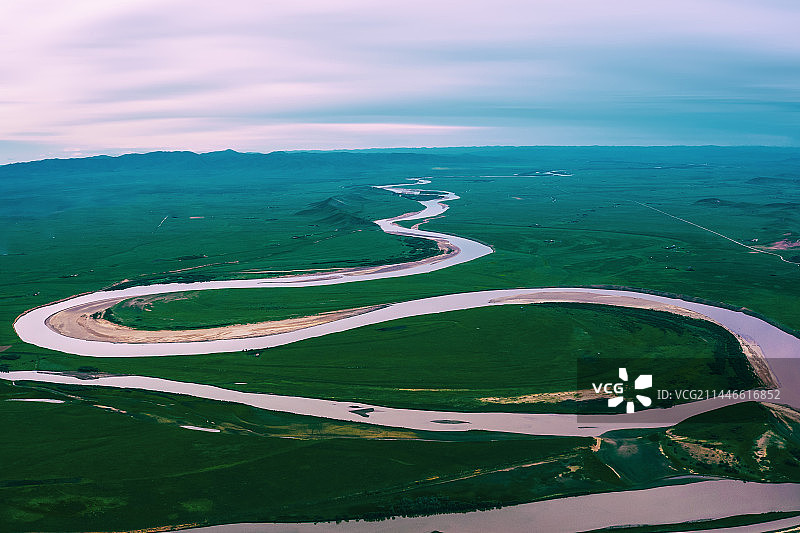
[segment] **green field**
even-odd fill
[[[749,244],[766,244],[787,238],[797,240],[800,197],[795,174],[797,150],[685,148],[655,149],[539,149],[502,151],[510,161],[491,169],[477,168],[470,174],[437,177],[430,187],[456,191],[461,196],[444,217],[432,221],[425,228],[460,235],[491,244],[498,252],[473,263],[429,275],[441,283],[496,288],[523,286],[617,285],[663,291],[748,307],[793,328],[800,328],[800,309],[788,299],[777,299],[778,294],[797,294],[798,267],[764,254],[755,254],[727,240],[634,203],[642,202]],[[551,166],[571,170],[573,177],[515,176],[481,179],[473,175],[521,172],[532,168],[545,170]],[[410,279],[401,282],[412,289],[422,285],[422,280]],[[788,260],[800,255],[800,251],[780,251]],[[524,154],[531,157],[527,167],[514,159]],[[372,282],[369,287],[347,288],[354,291],[373,291]],[[567,156],[554,160],[559,153]]]
[[[373,403],[388,406],[444,410],[481,411],[576,412],[574,403],[512,401],[517,397],[538,393],[574,391],[578,388],[578,364],[598,382],[615,380],[620,360],[636,375],[658,368],[660,388],[706,387],[713,390],[750,388],[758,385],[733,335],[714,324],[664,312],[583,304],[534,304],[472,309],[395,320],[265,350],[218,354],[148,358],[81,358],[77,367],[73,356],[27,354],[6,363],[10,369],[35,367],[48,371],[85,371],[153,376],[188,382],[201,382],[239,390]]]
[[[211,524],[238,521],[299,521],[437,513],[493,507],[564,495],[640,488],[682,482],[677,476],[694,473],[738,478],[746,468],[745,479],[798,480],[797,465],[788,470],[781,465],[800,455],[797,421],[788,424],[757,404],[745,404],[685,421],[672,429],[609,433],[597,453],[589,449],[595,439],[571,437],[532,437],[481,432],[442,433],[401,430],[274,413],[243,406],[151,392],[36,384],[12,386],[0,381],[0,423],[17,429],[0,439],[0,456],[5,458],[0,490],[0,518],[6,531],[116,530],[187,524]],[[706,440],[709,446],[735,451],[742,464],[735,469],[715,463],[706,464],[669,453],[656,462],[652,456],[659,443],[669,443],[677,435]],[[771,460],[754,473],[748,448],[769,429],[776,433],[766,450]],[[5,401],[23,398],[62,399],[62,404]],[[181,424],[220,429],[220,433],[190,431]],[[744,417],[753,430],[739,431]],[[713,417],[714,425],[707,427],[705,418]]]
[[[582,305],[503,306],[408,318],[263,351],[178,357],[111,359],[78,357],[22,343],[11,328],[15,317],[33,307],[81,293],[114,286],[266,276],[407,261],[436,254],[430,242],[382,234],[370,221],[416,210],[415,201],[371,187],[431,175],[430,188],[458,193],[446,214],[422,227],[487,242],[496,252],[472,262],[423,275],[323,287],[189,292],[186,299],[153,302],[143,309],[119,303],[113,315],[124,324],[149,329],[178,329],[253,322],[459,292],[520,287],[609,286],[656,291],[745,309],[791,331],[800,330],[800,248],[777,251],[787,263],[641,205],[646,204],[752,246],[800,238],[800,151],[787,148],[570,148],[540,147],[262,154],[166,153],[0,166],[0,371],[28,369],[127,373],[206,383],[245,390],[447,410],[553,411],[553,404],[487,402],[480,399],[575,389],[575,364],[595,358],[626,361],[632,372],[659,364],[659,374],[675,384],[701,382],[711,388],[753,385],[731,336],[712,325],[658,312]],[[797,426],[756,403],[686,422],[668,430],[606,435],[598,453],[590,452],[591,439],[408,432],[270,413],[244,407],[145,392],[0,383],[0,397],[58,397],[65,405],[0,401],[0,421],[10,430],[0,441],[0,529],[13,531],[116,530],[180,524],[371,517],[475,509],[563,495],[676,482],[674,476],[687,473],[773,481],[800,481]],[[181,429],[180,424],[221,428],[219,435]],[[495,470],[542,461],[542,465],[501,472]],[[708,460],[712,457],[736,457],[736,463]],[[544,174],[560,168],[572,176]],[[768,465],[756,452],[775,458]]]
[[[607,469],[587,451],[592,439],[512,436],[479,432],[458,435],[388,429],[266,412],[253,408],[163,394],[49,386],[13,387],[0,381],[0,420],[5,426],[19,428],[0,441],[0,456],[14,460],[5,461],[0,489],[0,518],[6,530],[116,530],[192,523],[211,524],[229,521],[300,520],[329,520],[353,516],[380,517],[400,513],[409,514],[492,507],[549,496],[553,491],[573,493],[614,488]],[[21,397],[65,399],[64,405],[2,401]],[[182,429],[181,425],[221,428],[217,434]],[[541,466],[522,466],[543,461]]]

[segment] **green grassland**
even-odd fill
[[[575,403],[529,402],[508,403],[497,399],[541,393],[590,389],[589,383],[616,380],[620,360],[634,375],[658,370],[658,388],[679,389],[702,386],[713,390],[750,388],[759,385],[733,336],[715,324],[664,312],[583,304],[535,304],[481,308],[400,319],[264,350],[219,354],[147,358],[82,358],[78,367],[73,357],[51,354],[22,353],[20,358],[6,363],[10,369],[34,367],[48,371],[88,370],[117,374],[145,375],[189,382],[201,382],[238,390],[364,402],[397,407],[473,411],[575,412]],[[578,364],[581,368],[582,384],[578,385]]]
[[[480,260],[423,276],[338,287],[345,298],[358,298],[360,294],[385,295],[393,300],[467,290],[529,286],[566,286],[611,285],[661,291],[749,308],[791,329],[800,329],[800,306],[796,303],[798,266],[768,255],[754,253],[723,238],[636,204],[641,202],[686,219],[750,245],[800,238],[800,191],[796,171],[797,150],[687,148],[651,149],[537,149],[474,151],[493,155],[491,168],[487,164],[426,171],[436,177],[430,187],[452,190],[462,196],[444,216],[429,223],[425,228],[469,237],[492,245],[497,252]],[[166,304],[162,316],[195,315],[196,327],[223,322],[226,308],[206,309],[207,302],[193,300]],[[574,176],[530,175],[517,177],[512,174],[552,168],[567,168]],[[227,300],[256,301],[259,297],[236,294]],[[789,249],[780,253],[790,260],[800,253]],[[150,315],[157,317],[160,306],[155,304]],[[272,300],[272,294],[260,296],[262,302]],[[253,320],[259,318],[259,309],[254,309]],[[327,298],[332,292],[319,292]]]
[[[417,257],[431,248],[382,233],[367,221],[414,210],[417,203],[369,185],[400,182],[407,176],[432,175],[432,188],[453,190],[461,196],[444,216],[425,226],[491,243],[497,252],[474,262],[421,276],[296,291],[299,301],[362,300],[365,294],[391,301],[460,291],[528,286],[618,285],[692,296],[752,309],[791,329],[800,329],[797,276],[798,267],[764,254],[754,254],[722,238],[633,203],[644,202],[743,241],[771,242],[798,234],[800,195],[794,172],[798,155],[795,149],[649,148],[533,148],[513,149],[434,150],[400,154],[378,152],[270,154],[157,155],[72,161],[69,173],[53,162],[0,167],[4,196],[0,199],[2,286],[0,344],[17,343],[9,322],[30,307],[125,280],[140,282],[262,276],[245,272],[335,268]],[[195,316],[196,326],[224,323],[227,310],[200,301],[201,314],[194,299],[170,304],[166,312]],[[574,176],[512,175],[552,169],[566,168]],[[239,291],[227,300],[258,300]],[[278,296],[273,290],[259,298],[268,303]],[[294,304],[290,315],[306,311]]]
[[[26,369],[73,371],[81,368],[195,381],[252,390],[442,409],[478,410],[478,398],[559,389],[574,382],[575,362],[602,353],[647,366],[656,358],[668,379],[736,383],[753,378],[742,372],[730,337],[708,325],[658,313],[574,305],[508,306],[405,319],[259,352],[120,360],[78,357],[21,343],[11,325],[17,315],[35,306],[112,285],[272,276],[295,270],[318,270],[406,261],[437,253],[428,242],[383,234],[369,221],[415,210],[417,202],[370,186],[402,182],[406,177],[433,176],[432,188],[452,191],[461,196],[444,216],[423,227],[490,243],[496,253],[469,263],[424,275],[324,287],[203,292],[184,300],[152,302],[147,312],[118,306],[120,320],[138,327],[194,327],[263,320],[465,291],[536,286],[617,286],[659,291],[748,309],[789,330],[800,330],[799,265],[751,250],[641,205],[647,204],[750,245],[800,239],[800,151],[786,148],[554,148],[538,147],[266,154],[154,154],[0,166],[0,350],[0,371]],[[425,434],[281,415],[228,404],[133,391],[24,385],[26,389],[0,382],[0,396],[67,397],[66,405],[0,402],[0,420],[8,430],[0,441],[0,530],[126,529],[174,524],[264,520],[291,520],[429,513],[504,505],[559,495],[669,483],[672,476],[688,473],[755,479],[797,481],[797,429],[785,430],[771,407],[738,407],[746,416],[717,428],[711,420],[687,421],[670,430],[606,436],[598,454],[587,452],[587,439]],[[717,447],[739,462],[713,462],[696,450]],[[221,427],[222,433],[210,434],[181,429],[180,424]],[[638,446],[641,470],[622,445]],[[542,465],[501,472],[496,469],[542,461]],[[400,388],[449,388],[461,391],[404,391]],[[531,405],[509,404],[499,410],[532,409]],[[129,411],[126,415],[96,407],[95,403]],[[777,252],[795,262],[800,251]],[[479,468],[485,475],[455,480]],[[545,174],[561,168],[572,176]],[[691,353],[694,366],[680,360]]]
[[[800,438],[800,417],[797,412],[768,404],[747,403],[696,416],[679,424],[667,432],[662,440],[664,451],[674,463],[684,465],[693,471],[703,475],[723,472],[729,477],[757,481],[767,480],[777,482],[800,480],[800,450],[797,445]]]
[[[789,329],[799,328],[798,266],[742,248],[727,240],[633,203],[639,200],[744,241],[772,242],[797,229],[797,188],[790,188],[795,150],[690,148],[650,149],[538,148],[421,151],[417,153],[237,154],[131,156],[94,162],[92,173],[81,167],[72,172],[66,194],[23,198],[26,202],[5,205],[9,222],[0,310],[0,343],[20,359],[3,362],[9,369],[73,370],[89,365],[111,372],[129,372],[225,385],[245,380],[251,390],[393,403],[397,405],[478,408],[475,398],[529,394],[532,385],[552,391],[532,354],[549,354],[558,343],[561,361],[585,355],[588,344],[600,343],[625,357],[694,353],[692,345],[656,336],[662,347],[613,340],[635,337],[619,329],[619,310],[594,310],[591,341],[570,340],[568,322],[559,323],[566,333],[544,339],[524,336],[516,347],[493,346],[485,328],[479,336],[484,350],[440,350],[441,362],[421,355],[427,345],[450,327],[447,317],[420,317],[418,328],[431,328],[426,340],[401,330],[384,357],[372,358],[366,343],[385,341],[391,332],[352,332],[269,351],[268,355],[236,354],[124,361],[85,359],[20,344],[9,325],[15,316],[32,306],[127,280],[127,284],[277,275],[286,271],[357,266],[414,259],[435,253],[430,243],[382,234],[369,220],[415,210],[416,203],[370,185],[401,182],[407,176],[433,175],[431,188],[452,190],[461,196],[446,214],[425,226],[491,243],[496,252],[476,261],[424,275],[323,287],[223,290],[189,293],[187,299],[154,301],[143,309],[123,303],[114,307],[114,316],[124,324],[147,329],[179,329],[259,321],[463,291],[516,287],[608,285],[662,291],[751,309]],[[478,322],[497,323],[511,311],[479,310],[458,331],[473,331]],[[391,388],[468,388],[467,394],[395,391]],[[501,353],[505,349],[515,354],[506,366],[497,357],[487,369],[485,353]],[[26,173],[25,179],[54,180],[52,169]],[[530,310],[542,314],[541,324],[556,320],[557,311]],[[234,179],[239,186],[223,191],[220,178]],[[564,168],[573,176],[553,176],[541,172]],[[601,336],[603,327],[617,321],[614,335]],[[406,382],[392,387],[393,375],[401,375]],[[495,378],[476,386],[485,371]],[[456,334],[440,346],[459,345]],[[152,225],[132,224],[146,216]],[[398,359],[404,362],[403,373],[396,372]],[[562,380],[571,380],[572,364]],[[94,168],[100,163],[120,168]]]
[[[757,463],[753,445],[766,430],[777,433],[766,452],[774,467],[765,471],[764,480],[800,481],[798,426],[753,403],[735,406],[688,420],[672,428],[605,435],[597,453],[590,449],[595,439],[572,437],[534,437],[483,432],[451,433],[402,430],[275,413],[243,406],[160,393],[67,386],[0,382],[0,423],[11,429],[0,442],[3,467],[0,477],[0,521],[6,531],[116,530],[188,524],[212,524],[242,521],[303,521],[385,517],[483,509],[564,495],[632,489],[687,482],[686,474],[737,477],[742,473],[713,462],[705,465],[657,450],[659,443],[673,442],[677,435],[706,440],[712,446],[735,450],[742,464]],[[25,398],[63,399],[63,404],[6,401]],[[181,425],[220,429],[219,433],[191,431]],[[759,431],[740,430],[744,419]],[[792,462],[791,468],[778,468],[777,461]]]
[[[5,531],[31,530],[44,531],[128,529],[193,523],[210,524],[238,521],[325,520],[489,508],[558,494],[614,489],[609,471],[587,450],[593,439],[565,437],[532,437],[475,432],[456,434],[386,429],[267,412],[247,407],[149,392],[51,386],[15,387],[0,381],[0,423],[16,429],[0,440],[0,457],[4,458],[0,482],[0,521]],[[2,401],[22,397],[64,399],[64,405]],[[220,434],[185,430],[181,425],[220,428]]]
[[[729,406],[695,416],[664,430],[623,430],[609,432],[603,435],[597,457],[617,472],[622,480],[628,483],[639,483],[680,473],[689,473],[707,477],[720,477],[765,482],[797,482],[800,478],[800,413],[782,406],[747,402]]]

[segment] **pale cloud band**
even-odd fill
[[[0,4],[2,95],[0,99],[0,162],[41,157],[163,149],[268,151],[276,149],[499,144],[799,144],[798,120],[800,77],[800,4],[791,0],[547,1],[522,0],[381,2],[358,0],[196,2],[192,1],[7,1]]]

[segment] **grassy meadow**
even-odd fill
[[[0,371],[34,369],[57,371],[93,370],[156,376],[249,390],[434,409],[516,411],[553,410],[553,404],[488,402],[484,399],[574,389],[577,362],[594,359],[625,360],[632,372],[656,365],[674,381],[722,388],[751,378],[734,363],[741,358],[729,335],[710,325],[661,313],[583,305],[503,306],[408,318],[258,352],[129,359],[85,358],[23,344],[11,328],[15,317],[34,306],[112,286],[251,277],[408,261],[436,253],[428,241],[383,235],[371,221],[416,210],[416,202],[372,187],[430,175],[430,188],[458,193],[446,214],[422,227],[487,242],[496,252],[472,262],[424,275],[324,287],[188,292],[185,299],[153,301],[144,308],[120,304],[113,311],[122,323],[148,329],[181,329],[273,319],[458,292],[519,287],[612,286],[658,291],[747,309],[790,331],[800,330],[800,249],[776,250],[788,263],[649,208],[677,216],[752,247],[800,238],[800,153],[797,149],[689,147],[654,148],[540,147],[250,154],[159,153],[0,166]],[[9,430],[0,441],[0,529],[12,531],[114,530],[241,521],[310,520],[421,514],[492,507],[563,495],[674,483],[680,474],[798,482],[797,425],[762,404],[731,408],[749,423],[721,419],[721,427],[689,420],[672,429],[606,436],[596,452],[593,439],[529,437],[475,433],[424,433],[290,416],[216,402],[134,391],[0,382],[0,423]],[[64,404],[4,401],[22,398],[63,398]],[[769,467],[757,459],[758,445],[777,458]],[[220,433],[192,431],[179,426],[215,427]]]
[[[589,388],[588,382],[616,381],[620,361],[635,375],[658,369],[660,388],[746,389],[758,385],[735,339],[718,325],[663,312],[582,304],[536,304],[481,308],[399,319],[274,348],[231,353],[147,358],[82,358],[82,371],[142,375],[192,382],[200,382],[237,390],[361,402],[398,407],[469,411],[576,412],[576,404],[522,398],[535,393],[569,392]],[[46,371],[75,371],[72,356],[29,353],[10,363],[20,367],[33,366]],[[590,412],[591,404],[580,411]]]
[[[538,437],[480,432],[449,434],[378,427],[263,411],[244,406],[152,392],[0,382],[0,423],[17,429],[0,440],[4,468],[0,484],[0,521],[5,531],[65,531],[124,530],[255,521],[318,521],[359,518],[368,519],[484,509],[559,496],[634,489],[688,482],[700,475],[781,481],[797,481],[798,425],[755,403],[731,407],[708,423],[701,415],[668,429],[613,432],[600,439],[569,437]],[[729,463],[697,452],[698,447],[735,457]],[[772,461],[756,460],[750,448],[761,444]],[[23,399],[62,400],[60,404],[17,401]],[[216,429],[217,433],[187,429],[181,425]],[[659,444],[667,447],[667,456],[657,454]]]

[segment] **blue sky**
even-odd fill
[[[247,151],[405,146],[647,144],[800,145],[800,2],[793,0],[608,0],[377,1],[373,0],[243,1],[27,1],[6,0],[0,4],[0,80],[0,163],[46,158],[159,150],[207,151],[230,148]]]

